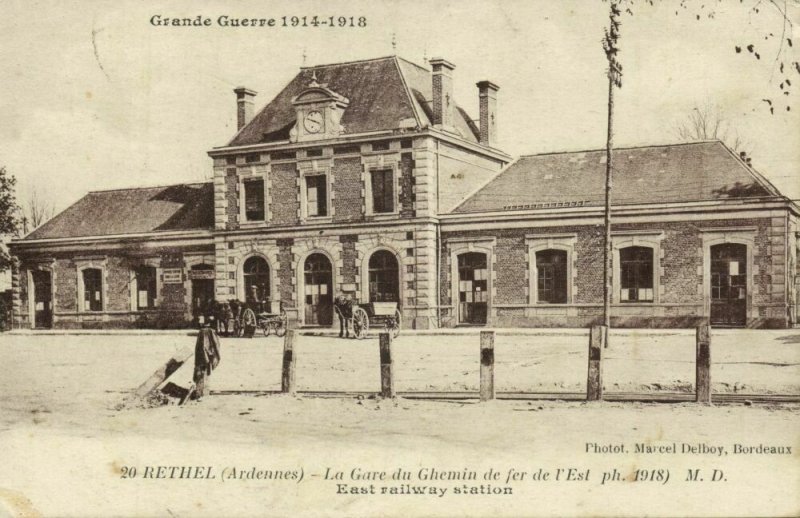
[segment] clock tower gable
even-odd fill
[[[306,89],[296,96],[291,101],[296,113],[296,123],[290,132],[290,141],[295,142],[310,141],[336,137],[344,133],[345,129],[341,124],[342,116],[350,101],[345,97],[328,88],[327,85],[318,83],[315,76]]]

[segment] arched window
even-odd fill
[[[537,303],[567,303],[567,252],[563,250],[548,249],[536,252],[537,288]]]
[[[102,270],[97,268],[87,268],[82,271],[83,289],[83,299],[84,303],[83,308],[84,311],[103,311]]]
[[[243,266],[245,297],[248,303],[267,301],[270,297],[270,280],[269,267],[265,259],[261,257],[255,256],[247,259]]]
[[[399,272],[398,263],[395,255],[388,251],[384,250],[374,252],[370,258],[368,266],[369,270],[369,302],[399,302]]]
[[[653,249],[648,247],[633,246],[619,249],[620,267],[620,302],[654,302],[654,286]]]

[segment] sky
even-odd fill
[[[257,90],[256,109],[260,109],[291,80],[301,67],[397,54],[417,63],[440,56],[455,64],[455,98],[477,118],[477,81],[488,79],[499,85],[499,147],[512,155],[603,148],[606,140],[607,100],[606,60],[600,44],[609,4],[599,1],[360,1],[182,2],[86,1],[78,3],[4,0],[0,28],[0,122],[0,164],[18,178],[18,197],[23,203],[35,188],[62,210],[91,190],[169,184],[210,179],[213,167],[206,151],[226,144],[236,131],[235,87],[242,85]],[[788,196],[800,199],[800,102],[789,112],[779,105],[772,116],[763,98],[779,99],[776,57],[782,19],[766,7],[756,14],[747,0],[688,0],[684,10],[678,0],[656,0],[652,6],[640,0],[632,3],[633,15],[624,14],[620,58],[624,68],[623,88],[616,92],[615,146],[630,146],[679,142],[675,127],[697,106],[714,104],[745,142],[755,167]],[[219,27],[216,21],[219,16],[278,19],[283,16],[366,17],[366,27]],[[150,24],[152,17],[210,17],[211,27],[163,27]],[[800,7],[789,4],[795,27],[786,29],[796,44],[782,51],[797,53]],[[733,47],[754,43],[762,58],[756,61],[746,50],[737,55]],[[790,97],[800,95],[800,74],[795,73]]]

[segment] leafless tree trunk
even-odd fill
[[[611,319],[611,306],[613,279],[611,220],[611,204],[613,177],[613,128],[614,106],[614,89],[622,87],[622,66],[618,60],[620,32],[620,11],[618,2],[611,0],[609,14],[609,27],[605,32],[603,47],[609,64],[608,73],[608,111],[606,157],[604,225],[605,229],[604,244],[604,293],[603,320],[606,330],[610,329]],[[608,347],[607,339],[604,347]]]
[[[55,203],[45,195],[39,187],[33,187],[27,200],[24,205],[23,226],[23,232],[26,233],[37,228],[46,221],[53,217],[55,210]]]
[[[609,77],[608,100],[608,114],[606,160],[605,204],[604,223],[605,230],[604,255],[604,326],[610,329],[610,321],[612,286],[613,282],[612,275],[613,268],[612,261],[611,211],[611,198],[613,179],[613,166],[612,159],[613,137],[614,81]]]

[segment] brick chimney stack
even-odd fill
[[[257,94],[257,92],[244,87],[238,87],[234,89],[237,100],[237,130],[240,130],[252,120],[254,113],[254,98]]]
[[[434,126],[453,127],[455,106],[453,98],[453,72],[455,65],[442,58],[433,58],[429,62],[432,67],[433,117]]]
[[[499,87],[490,81],[484,80],[476,84],[479,90],[479,108],[480,144],[485,146],[494,147],[496,143],[497,133],[497,94]]]

